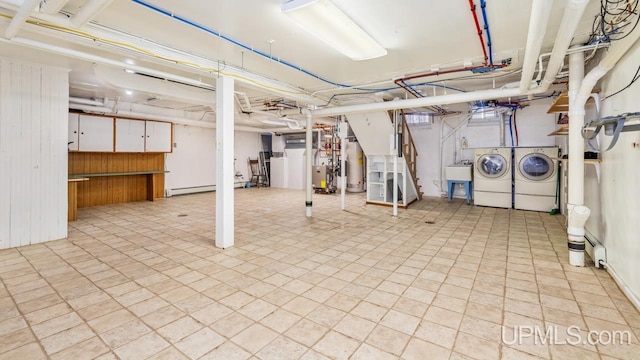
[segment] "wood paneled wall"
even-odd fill
[[[68,70],[23,62],[13,59],[0,58],[0,249],[34,244],[67,237],[67,155]]]
[[[164,153],[105,153],[69,152],[69,175],[150,171],[164,171]],[[101,205],[147,200],[147,175],[126,175],[119,176],[91,177],[89,181],[85,181],[78,184],[78,190],[77,199],[79,208]],[[153,174],[156,186],[154,197],[159,198],[164,197],[164,174]]]

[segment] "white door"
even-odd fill
[[[116,119],[116,138],[115,148],[116,152],[145,152],[145,121],[141,120],[120,119]]]
[[[145,151],[150,152],[172,152],[172,124],[167,122],[146,121],[146,136]]]
[[[69,113],[68,117],[69,121],[68,128],[68,151],[77,151],[79,142],[79,114],[75,113]]]
[[[79,151],[108,152],[113,152],[114,148],[114,119],[109,117],[94,116],[86,115],[79,115]]]

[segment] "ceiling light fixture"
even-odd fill
[[[290,129],[298,130],[303,128],[297,120],[293,119],[288,119],[285,117],[281,117],[283,118],[271,119],[264,119],[260,120],[262,124],[267,124],[281,126],[286,126]]]
[[[377,42],[359,26],[329,0],[290,0],[282,3],[281,11],[286,14],[301,27],[341,53],[356,61],[377,58],[387,54],[387,50]]]

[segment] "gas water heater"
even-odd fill
[[[348,142],[346,147],[347,175],[347,184],[346,191],[351,192],[361,192],[365,191],[364,178],[364,154],[358,142]]]

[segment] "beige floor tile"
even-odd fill
[[[462,314],[448,310],[433,306],[431,306],[427,311],[423,319],[454,329],[458,329],[459,326],[462,319]]]
[[[0,360],[32,359],[34,360],[47,359],[47,357],[39,344],[35,342],[28,344],[4,353],[0,354]]]
[[[420,318],[402,313],[395,310],[391,310],[381,319],[380,324],[390,328],[401,332],[412,336],[420,322]]]
[[[41,340],[41,343],[47,354],[50,355],[86,340],[95,336],[95,334],[85,323],[48,337]]]
[[[216,360],[220,359],[231,360],[243,360],[251,358],[251,354],[243,349],[232,342],[227,341],[215,349],[208,353],[204,355],[201,359],[206,360]]]
[[[383,316],[387,313],[388,309],[381,306],[377,305],[364,301],[356,306],[351,312],[354,315],[359,316],[366,319],[377,323],[381,320]]]
[[[176,347],[190,358],[193,359],[199,358],[213,349],[225,342],[225,338],[208,328],[204,328],[201,330],[196,332],[180,341],[175,344]]]
[[[454,346],[454,350],[460,353],[476,359],[500,359],[499,343],[482,339],[474,336],[463,333],[459,333]]]
[[[319,341],[313,347],[313,349],[322,354],[332,359],[347,359],[355,352],[359,345],[359,342],[355,340],[334,331],[330,331]]]
[[[258,324],[254,324],[230,339],[232,341],[249,352],[256,353],[266,345],[275,339],[279,334],[262,325]]]
[[[383,351],[368,344],[363,343],[350,358],[356,360],[390,360],[397,359],[397,357],[389,353]]]
[[[296,323],[301,319],[301,317],[285,310],[281,309],[278,309],[273,312],[267,316],[260,320],[260,323],[274,330],[279,333],[283,333]]]
[[[151,331],[141,320],[136,319],[100,334],[100,337],[109,348],[114,349],[139,338],[145,335]]]
[[[316,342],[326,334],[329,329],[310,321],[305,319],[302,319],[283,334],[295,341],[300,343],[308,347],[312,347]]]
[[[156,333],[150,333],[115,350],[114,351],[121,360],[134,360],[147,358],[159,352],[170,345]]]
[[[419,326],[415,333],[415,337],[419,338],[421,339],[448,349],[452,349],[457,335],[457,331],[451,328],[435,323],[423,320]]]
[[[57,333],[74,327],[83,323],[83,320],[74,312],[72,312],[43,322],[32,326],[32,329],[35,335],[40,339],[44,338]]]
[[[110,330],[123,324],[135,319],[135,316],[125,309],[120,309],[97,318],[90,321],[88,323],[94,331],[99,334]]]
[[[217,321],[209,326],[218,333],[228,338],[230,338],[240,332],[252,325],[254,321],[236,312],[234,312]]]
[[[280,336],[274,340],[263,348],[256,354],[258,358],[265,360],[277,360],[298,359],[303,356],[304,353],[308,351],[308,348],[284,336]]]
[[[172,343],[175,343],[190,335],[199,330],[202,329],[203,325],[189,316],[185,316],[169,324],[157,329],[157,332],[166,339]]]
[[[70,347],[51,356],[51,360],[66,360],[70,359],[79,360],[89,360],[98,358],[100,356],[109,352],[109,348],[97,337],[93,337],[89,339],[81,342]]]
[[[36,342],[36,339],[32,332],[30,328],[23,328],[23,329],[8,333],[0,337],[0,354],[7,352],[16,348],[24,346],[32,342]]]
[[[148,358],[148,360],[188,360],[189,358],[181,352],[174,347],[168,347],[163,350]]]
[[[384,326],[378,325],[371,332],[366,340],[366,343],[390,353],[398,356],[402,354],[403,350],[410,339],[410,336],[398,331],[388,328]]]
[[[182,317],[185,315],[182,311],[173,306],[168,306],[153,312],[142,317],[141,318],[147,325],[153,329],[157,329]]]
[[[234,311],[227,307],[218,303],[214,303],[190,314],[192,317],[205,325],[210,325],[228,315]]]
[[[122,309],[122,305],[114,300],[110,299],[87,307],[82,309],[77,310],[78,315],[82,317],[86,321],[90,321],[116,311]]]
[[[435,359],[445,359],[449,358],[450,354],[450,350],[444,348],[428,342],[427,342],[414,338],[410,340],[410,341],[402,355],[402,359],[413,360],[420,360],[425,359],[425,356]]]

